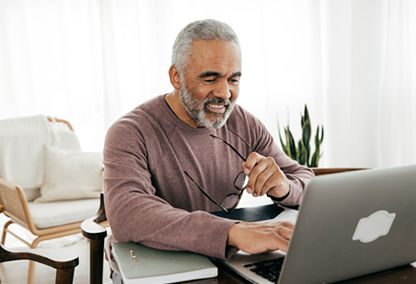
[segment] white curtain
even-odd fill
[[[377,164],[388,165],[413,164],[416,163],[416,52],[416,1],[396,1],[390,0],[383,15],[386,21],[382,59],[380,94],[380,98],[377,105],[377,140],[375,152]]]
[[[277,139],[277,120],[281,126],[289,124],[297,137],[300,133],[300,114],[305,103],[309,108],[313,126],[324,124],[325,134],[321,166],[351,166],[382,167],[416,162],[416,150],[411,146],[416,144],[416,117],[412,110],[416,110],[415,75],[415,22],[416,8],[413,0],[262,0],[214,0],[209,2],[194,0],[0,0],[0,119],[10,117],[41,113],[68,119],[73,125],[81,141],[84,150],[101,151],[106,130],[116,119],[139,104],[157,95],[172,91],[167,74],[170,63],[171,47],[179,29],[195,19],[214,18],[229,23],[239,35],[243,52],[243,75],[239,103],[260,118]]]
[[[325,162],[330,165],[341,166],[384,167],[416,163],[416,151],[414,146],[416,142],[416,117],[414,113],[416,109],[416,57],[416,2],[412,0],[370,0],[336,1],[327,0],[322,2],[322,17],[324,66],[325,114],[324,124],[326,128]]]

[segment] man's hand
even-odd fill
[[[266,222],[242,222],[234,224],[229,231],[228,240],[228,244],[246,252],[251,254],[255,254],[264,252],[273,251],[279,249],[287,252],[290,238],[291,238],[294,226],[292,223],[286,222],[268,221]]]
[[[242,165],[244,172],[249,178],[246,188],[247,192],[255,197],[264,195],[265,194],[278,198],[285,196],[289,193],[290,188],[289,181],[276,163],[274,159],[270,157],[265,157],[253,151],[248,157],[246,161]]]

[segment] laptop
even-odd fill
[[[249,255],[240,251],[224,264],[253,283],[279,283],[283,284],[296,283],[327,283],[339,281],[409,264],[416,261],[416,165],[400,167],[349,172],[315,177],[308,185],[298,214],[293,210],[286,210],[277,216],[276,220],[288,220],[296,223],[287,255],[280,251],[255,255]],[[276,276],[272,277],[270,272],[263,272],[269,268],[281,272]]]

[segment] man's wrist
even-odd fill
[[[233,225],[232,225],[229,231],[227,244],[230,246],[233,246],[238,248],[238,244],[239,236],[241,233],[242,227],[240,222],[237,222]]]
[[[267,194],[267,196],[271,198],[274,201],[280,202],[284,200],[290,195],[291,191],[291,187],[289,185],[289,189],[288,191],[285,195],[280,197],[276,197],[270,194]]]

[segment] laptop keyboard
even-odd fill
[[[277,258],[263,261],[252,263],[250,263],[243,266],[247,268],[262,277],[274,283],[277,283],[280,274],[284,259],[284,257],[279,257]]]

